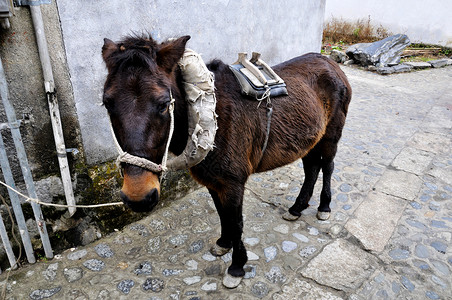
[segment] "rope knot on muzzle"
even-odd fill
[[[163,165],[152,162],[147,159],[132,155],[126,152],[122,152],[124,153],[120,153],[117,159],[118,164],[119,163],[126,163],[132,165],[137,166],[157,174],[159,174],[167,170],[167,168]]]

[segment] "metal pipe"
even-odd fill
[[[26,255],[29,263],[36,263],[31,242],[22,209],[20,204],[20,200],[17,194],[9,189],[8,188],[8,193],[10,198],[16,220]],[[11,170],[2,136],[0,131],[0,162],[2,171],[6,184],[16,189],[13,176]]]
[[[29,197],[33,198],[37,198],[37,196],[30,168],[21,136],[19,128],[19,122],[17,121],[14,109],[9,99],[7,84],[6,78],[1,59],[0,60],[0,94],[11,131],[12,136],[16,149],[17,155],[22,171]],[[47,258],[53,258],[53,252],[51,246],[44,219],[39,205],[35,203],[31,203],[38,230],[39,231],[45,254]]]
[[[74,214],[76,210],[71,178],[63,134],[59,109],[50,58],[44,28],[44,26],[39,0],[30,0],[30,9],[34,28],[43,72],[45,90],[48,103],[54,137],[63,185],[67,204],[72,206],[68,208],[70,216]],[[32,5],[32,2],[36,2],[38,5]]]
[[[11,267],[12,269],[16,269],[17,268],[16,259],[13,251],[11,245],[5,226],[3,220],[2,216],[0,214],[0,234],[3,245],[6,251],[7,256]],[[1,271],[0,269],[0,273],[1,275]]]

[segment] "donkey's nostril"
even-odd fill
[[[153,188],[145,197],[145,201],[146,201],[157,204],[158,200],[159,200],[159,194],[157,189],[155,188]]]
[[[159,197],[158,189],[154,188],[144,197],[144,199],[137,201],[133,201],[128,198],[126,194],[121,191],[120,196],[125,205],[131,209],[136,212],[148,212],[152,210],[156,205],[158,203]]]

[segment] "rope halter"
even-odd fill
[[[119,155],[117,159],[117,163],[125,163],[139,167],[145,169],[154,173],[159,174],[166,171],[168,167],[166,167],[170,143],[173,135],[174,129],[174,112],[175,100],[172,95],[171,88],[169,91],[170,98],[170,102],[168,110],[170,117],[170,126],[168,138],[163,157],[161,164],[157,164],[145,158],[139,157],[131,154],[124,151],[119,144],[110,121],[110,126],[114,142],[118,151]]]

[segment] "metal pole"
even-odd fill
[[[64,140],[58,103],[51,64],[50,57],[48,50],[41,10],[40,5],[30,5],[30,9],[38,47],[43,73],[45,90],[48,103],[54,137],[63,185],[67,204],[73,206],[68,208],[71,217],[76,211],[75,204],[75,199],[73,193],[72,182],[67,158],[67,154]],[[29,2],[35,2],[39,3],[39,1],[33,0]]]
[[[20,234],[24,247],[25,252],[29,263],[35,263],[36,261],[28,231],[23,213],[18,195],[12,191],[8,189],[8,193],[10,198],[14,213],[16,219]],[[2,136],[0,131],[0,162],[3,175],[5,179],[5,183],[11,187],[16,188],[5,148]]]
[[[0,93],[8,121],[20,164],[27,189],[29,197],[33,198],[37,198],[37,196],[33,180],[25,150],[22,140],[14,109],[9,100],[7,84],[6,78],[1,59],[0,60]],[[47,258],[53,258],[53,253],[46,227],[45,221],[42,214],[40,206],[33,202],[31,204],[37,224],[44,250]]]
[[[8,259],[10,263],[12,269],[16,269],[17,268],[16,259],[11,246],[6,229],[3,220],[0,213],[0,233],[1,239],[7,254]],[[1,274],[1,269],[0,272]]]

